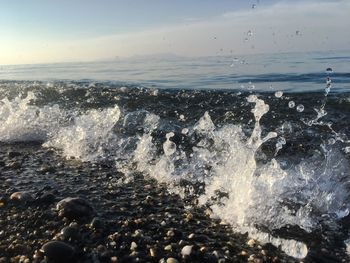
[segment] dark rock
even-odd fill
[[[15,192],[11,194],[10,199],[14,201],[20,201],[24,202],[31,201],[33,198],[31,194],[27,192],[23,191],[25,192]]]
[[[60,263],[67,262],[72,262],[75,253],[75,249],[71,246],[63,242],[59,241],[50,241],[48,242],[42,246],[41,250],[44,254],[49,260],[49,262]]]
[[[75,219],[79,220],[82,219],[86,218],[90,218],[95,214],[95,210],[94,209],[89,202],[84,199],[80,198],[75,198],[69,197],[62,200],[57,204],[57,208],[59,215],[60,216],[65,217],[72,220]]]
[[[10,152],[8,152],[8,157],[12,159],[12,158],[16,157],[21,156],[21,153],[20,152],[12,151]]]
[[[39,203],[48,204],[52,204],[55,200],[56,199],[55,195],[50,192],[46,192],[41,195],[41,196],[37,198],[37,200]]]
[[[67,226],[62,229],[60,233],[61,237],[65,240],[73,240],[77,239],[79,234],[78,231],[77,227],[69,226]]]

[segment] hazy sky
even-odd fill
[[[0,5],[0,64],[15,64],[72,61],[86,61],[162,53],[171,53],[183,56],[199,56],[275,52],[350,49],[350,0],[299,1],[257,0],[112,0],[1,0]]]

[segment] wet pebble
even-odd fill
[[[60,233],[60,237],[65,240],[73,240],[77,239],[78,235],[78,231],[77,227],[71,226],[67,226],[62,229]]]
[[[192,247],[194,246],[190,245],[187,245],[182,248],[181,253],[183,257],[190,256],[192,252]]]
[[[178,263],[180,262],[176,259],[171,257],[167,259],[166,262],[167,263]]]
[[[44,254],[51,262],[60,263],[65,262],[69,262],[72,260],[75,253],[75,249],[71,246],[66,243],[59,241],[50,241],[48,242],[42,246],[41,250]]]
[[[84,199],[80,198],[76,198],[68,197],[58,202],[56,207],[60,216],[65,217],[69,219],[75,219],[80,220],[78,219],[88,218],[92,217],[95,213],[94,209],[90,203]]]
[[[15,192],[11,194],[10,199],[14,201],[24,201],[24,202],[32,200],[33,198],[31,194],[27,192],[23,191],[24,192]]]

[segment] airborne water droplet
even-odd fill
[[[295,106],[295,102],[293,101],[289,101],[288,106],[290,108],[294,108]]]
[[[328,144],[331,145],[335,144],[336,140],[334,138],[330,138],[328,141]]]
[[[281,91],[276,91],[275,93],[275,97],[280,98],[283,96],[283,92]]]
[[[329,73],[333,73],[333,69],[329,67],[329,68],[326,69],[326,73],[331,74]]]
[[[303,112],[304,110],[304,106],[301,104],[300,103],[297,107],[297,111],[299,112]]]

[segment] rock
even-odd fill
[[[2,196],[0,196],[0,208],[5,206],[7,202],[6,198]]]
[[[137,245],[135,242],[131,242],[130,249],[131,251],[132,249],[132,251],[137,249],[138,246]]]
[[[49,192],[46,192],[44,193],[39,197],[37,199],[38,202],[44,204],[50,204],[54,203],[56,198],[54,194]]]
[[[23,191],[25,192],[15,192],[11,194],[10,199],[14,201],[22,201],[26,202],[32,200],[33,198],[31,194],[27,192]]]
[[[248,256],[248,253],[246,251],[242,250],[240,254],[241,256],[246,257]]]
[[[176,259],[171,257],[167,259],[166,262],[167,263],[178,263],[180,262]]]
[[[59,263],[68,262],[72,261],[73,257],[74,257],[75,251],[73,247],[63,242],[59,241],[50,241],[48,242],[42,246],[41,250],[48,259],[52,262]]]
[[[171,251],[172,250],[172,246],[170,245],[168,245],[164,247],[164,250],[167,251]]]
[[[156,257],[157,253],[156,254],[156,249],[152,248],[150,248],[149,253],[151,257]]]
[[[250,239],[247,243],[248,246],[253,247],[254,247],[256,243],[254,239]]]
[[[72,220],[73,219],[77,219],[77,220],[85,218],[90,218],[95,214],[95,210],[94,209],[89,202],[84,199],[80,198],[76,198],[68,197],[58,202],[56,207],[60,216],[65,217]]]
[[[15,157],[21,156],[21,153],[20,152],[12,151],[10,152],[8,152],[8,157],[11,159]]]
[[[194,246],[190,245],[187,245],[183,247],[181,251],[181,253],[183,257],[188,256],[190,256],[192,252],[192,247]]]
[[[62,229],[60,233],[61,238],[65,240],[74,240],[78,238],[78,231],[77,227],[69,226],[67,226]]]

